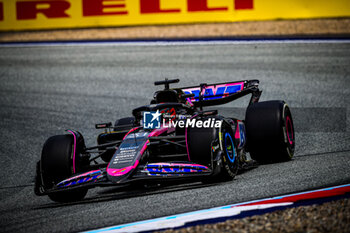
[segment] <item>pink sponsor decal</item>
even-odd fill
[[[151,137],[158,136],[168,131],[168,128],[163,127],[165,128],[156,129],[151,132],[148,137]]]
[[[294,136],[293,132],[291,120],[289,116],[287,116],[286,119],[286,131],[289,143],[291,146],[293,143]],[[289,134],[289,130],[291,133],[291,139],[289,135]]]
[[[225,97],[232,93],[225,92],[227,91],[227,87],[234,86],[240,86],[238,91],[240,91],[244,89],[244,82],[235,82],[233,83],[229,83],[213,85],[204,86],[202,90],[201,95],[205,98],[205,94],[207,90],[211,90],[212,91],[212,95],[217,95],[217,92],[219,88],[224,88],[222,95]],[[187,88],[183,89],[184,92],[197,93],[201,92],[201,88],[199,87],[194,87],[192,88]],[[192,96],[191,101],[198,101],[193,97]]]
[[[141,127],[136,127],[134,128],[133,128],[126,134],[125,135],[123,138],[123,140],[131,133],[135,131]]]
[[[190,154],[189,154],[188,139],[188,129],[186,126],[185,132],[185,136],[186,148],[189,162],[190,160],[191,162]],[[191,119],[195,118],[198,114],[197,114],[193,116],[192,115]]]
[[[237,120],[237,126],[235,134],[235,139],[240,139],[240,135],[239,122],[238,124],[239,120]]]
[[[125,174],[126,174],[132,170],[136,168],[139,163],[139,162],[137,159],[135,163],[134,164],[134,165],[123,168],[118,169],[108,168],[107,169],[107,173],[112,176],[121,176]]]
[[[140,151],[141,156],[147,148],[149,141],[148,139],[146,142],[147,143],[145,143]]]
[[[189,152],[188,143],[188,135],[187,137],[188,133],[187,134],[188,129],[187,126],[185,130],[185,135],[186,149],[188,157],[188,160],[191,161]]]
[[[100,172],[100,170],[94,170],[92,171],[91,171],[81,174],[80,175],[69,178],[61,182],[60,183],[76,179],[82,177],[87,176],[96,172]]]

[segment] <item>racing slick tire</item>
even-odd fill
[[[236,147],[234,143],[234,135],[232,129],[229,124],[224,121],[222,123],[221,129],[217,128],[188,128],[188,133],[187,137],[188,143],[188,147],[191,161],[201,164],[206,165],[210,165],[211,159],[212,147],[213,143],[218,143],[221,148],[221,157],[222,165],[218,173],[204,179],[202,183],[208,183],[224,181],[233,180],[238,170],[238,161]]]
[[[295,146],[295,138],[294,127],[291,112],[287,104],[283,101],[266,101],[252,104],[247,108],[245,121],[247,138],[247,148],[252,158],[260,163],[264,163],[279,162],[291,160],[294,154]]]
[[[43,147],[40,163],[41,175],[42,181],[45,189],[49,189],[59,182],[73,175],[73,156],[74,140],[73,135],[57,135],[49,138],[45,143]],[[54,193],[49,193],[48,195],[50,199],[56,202],[71,202],[80,200],[84,198],[88,190],[85,188],[80,188],[72,190],[61,191]],[[79,164],[74,164],[79,167]]]

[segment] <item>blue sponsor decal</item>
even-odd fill
[[[225,141],[224,139],[225,145],[225,147],[226,153],[231,163],[234,163],[236,155],[233,141],[231,136],[230,133],[226,133],[225,136]]]
[[[245,131],[245,127],[244,123],[240,122],[238,124],[240,136],[240,141],[239,148],[240,148],[244,147],[246,140]]]
[[[227,96],[242,90],[243,85],[242,83],[239,83],[235,84],[222,84],[207,86],[205,87],[203,96],[203,100],[209,100],[225,98]],[[194,97],[190,100],[193,101],[198,101],[199,99],[200,93],[200,89],[199,87],[197,88],[193,88],[183,89],[184,93],[187,94],[194,94]]]
[[[164,165],[152,164],[148,164],[144,170],[148,171],[148,175],[166,175],[164,176],[173,175],[178,175],[196,173],[208,172],[208,171],[207,167],[199,165],[188,165],[184,166],[180,165]]]
[[[159,129],[161,125],[161,112],[160,114],[158,109],[156,112],[144,112],[143,115],[143,127],[146,129]]]
[[[95,172],[91,172],[85,173],[81,175],[64,180],[57,184],[57,188],[62,188],[72,186],[79,184],[95,181],[98,179],[102,178],[102,176],[103,176],[101,171],[93,171]]]
[[[226,88],[227,87],[219,87],[216,92],[217,93],[214,93],[212,88],[209,88],[205,89],[204,98],[204,100],[218,99],[222,98],[225,92]],[[205,97],[207,96],[212,96],[210,97]]]

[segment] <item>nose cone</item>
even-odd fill
[[[123,141],[113,156],[107,168],[107,175],[108,179],[114,183],[120,183],[127,179],[133,172],[139,164],[140,159],[143,153],[147,146],[148,139],[147,137],[137,138],[130,135]]]
[[[131,166],[126,167],[122,168],[107,168],[107,174],[110,176],[119,177],[117,176],[122,176],[129,173],[131,171],[135,169],[139,163],[139,162],[137,159],[134,164]]]

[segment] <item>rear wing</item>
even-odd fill
[[[239,81],[222,83],[210,84],[200,84],[199,86],[185,87],[180,89],[186,94],[193,94],[194,96],[186,99],[191,103],[195,106],[211,106],[216,105],[225,104],[248,94],[252,94],[252,97],[250,103],[258,102],[261,92],[258,88],[259,80],[247,80],[243,81]]]

